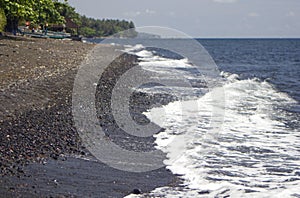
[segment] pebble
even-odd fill
[[[135,189],[130,193],[133,194],[137,194],[135,195],[142,194],[141,190],[139,189]]]

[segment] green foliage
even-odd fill
[[[3,32],[6,24],[6,17],[4,12],[2,8],[0,6],[0,32]]]
[[[73,20],[72,21],[79,25],[81,24],[81,21],[80,16],[75,10],[75,8],[70,6],[66,0],[64,3],[58,2],[57,0],[53,2],[56,10],[61,16],[65,18],[69,18]]]
[[[51,0],[13,0],[15,1],[7,0],[0,0],[0,7],[3,8],[7,19],[7,29],[11,31],[16,30],[19,22],[21,20],[30,20],[31,22],[35,24],[47,22],[58,23],[63,23],[64,19],[59,13],[56,9],[53,1]]]
[[[113,35],[125,30],[126,30],[130,29],[135,27],[134,26],[133,22],[130,22],[123,20],[101,19],[103,20],[90,18],[83,16],[81,18],[81,23],[82,27],[80,31],[83,36],[92,37],[90,36],[101,37],[105,37]],[[134,31],[126,31],[126,33],[120,33],[119,36],[125,36],[129,37],[136,36],[136,32]],[[92,33],[90,29],[92,29],[96,31]]]
[[[34,16],[33,14],[31,20],[38,23],[45,23],[45,22],[62,24],[64,21],[64,17],[60,15],[60,14],[57,10],[55,4],[52,0],[32,0],[33,4],[32,7],[34,11]]]
[[[28,17],[34,14],[32,7],[32,1],[24,0],[13,1],[7,0],[0,0],[0,6],[3,8],[7,18],[23,18]]]
[[[93,37],[97,36],[97,34],[96,30],[93,29],[88,27],[82,27],[81,30],[81,34],[85,36],[86,37]]]
[[[38,21],[43,21],[47,20],[56,22],[59,21],[63,22],[63,19],[57,11],[55,7],[54,2],[51,0],[19,0],[15,1],[7,0],[0,0],[0,4],[1,6],[4,10],[7,18],[23,19],[27,20]]]
[[[112,20],[104,19],[100,20],[98,19],[88,18],[85,16],[81,16],[76,12],[74,8],[69,5],[67,0],[62,3],[57,0],[0,0],[0,8],[2,8],[5,14],[7,23],[6,28],[9,31],[14,31],[18,28],[19,21],[31,21],[31,23],[36,25],[48,23],[61,24],[65,22],[65,19],[69,18],[78,25],[81,26],[80,31],[83,36],[92,37],[102,37],[109,36],[128,29],[134,28],[133,22],[129,22],[124,20]],[[0,31],[5,25],[5,18],[0,14]],[[120,36],[133,36],[136,34],[135,31],[130,31],[125,34],[120,34]]]

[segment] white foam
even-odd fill
[[[166,58],[155,55],[150,51],[146,50],[144,46],[140,44],[134,45],[136,46],[127,45],[123,46],[126,48],[122,51],[129,53],[134,54],[138,56],[140,61],[140,65],[145,67],[146,70],[148,66],[149,67],[162,67],[160,68],[167,67],[177,68],[188,67],[194,67],[189,63],[187,58],[184,58],[179,60]]]
[[[140,57],[143,57],[148,58],[153,56],[154,55],[150,52],[146,50],[143,50],[136,53],[136,55]]]
[[[146,70],[148,66],[149,67],[153,67],[158,68],[164,67],[173,68],[192,68],[193,66],[188,63],[187,59],[182,59],[178,60],[163,58],[155,57],[150,58],[152,59],[139,59],[142,60],[140,64],[141,66],[145,67]]]
[[[230,74],[232,73],[222,71],[220,74],[220,76],[221,76],[227,79],[228,82],[237,82],[235,81],[239,80],[239,75],[237,74]]]
[[[277,197],[281,196],[288,197],[299,192],[300,181],[296,179],[296,171],[300,172],[300,158],[299,147],[300,143],[299,132],[288,128],[283,121],[287,117],[281,109],[296,102],[287,95],[279,92],[266,82],[262,82],[256,79],[240,80],[238,75],[222,72],[221,76],[227,79],[224,86],[215,88],[206,94],[195,100],[177,101],[160,108],[154,108],[145,113],[149,119],[166,129],[164,132],[155,135],[157,148],[166,153],[168,158],[165,163],[174,174],[180,174],[184,180],[184,187],[178,188],[166,187],[155,189],[150,196],[179,197],[220,197],[224,196],[239,197]],[[144,69],[161,74],[160,78],[175,78],[182,75],[187,79],[199,78],[183,69],[195,67],[186,59],[175,60],[158,56],[147,50],[141,45],[129,46],[125,51],[139,56],[140,64]],[[189,95],[195,90],[185,87],[172,87],[172,91],[178,96]],[[155,93],[155,91],[168,94],[169,88],[156,87],[154,88],[143,88],[143,91]],[[222,122],[222,128],[217,132],[215,125]],[[248,189],[256,192],[246,193]],[[225,93],[224,99],[220,93]],[[210,194],[202,193],[204,191],[208,191]],[[225,106],[222,104],[225,98]],[[269,169],[281,169],[276,171]]]
[[[133,52],[138,51],[144,49],[144,46],[142,44],[138,44],[134,46],[128,45],[124,45],[125,49],[124,48],[124,52],[131,53],[135,53]]]
[[[166,58],[158,55],[154,52],[147,50],[142,44],[138,44],[134,46],[126,45],[124,52],[132,54],[138,56],[139,64],[144,70],[152,72],[151,75],[154,83],[157,78],[159,82],[176,82],[174,86],[156,86],[139,89],[137,90],[149,93],[153,94],[158,93],[163,93],[170,94],[170,87],[172,90],[171,94],[175,94],[179,98],[190,98],[201,95],[206,91],[204,86],[193,87],[192,84],[182,83],[180,85],[180,82],[194,81],[201,85],[198,81],[199,81],[199,73],[192,71],[187,70],[190,69],[197,69],[197,67],[191,64],[187,58],[177,59]]]
[[[181,174],[186,188],[177,190],[173,188],[160,188],[153,191],[151,195],[169,197],[201,197],[198,192],[205,190],[210,191],[209,197],[214,196],[252,197],[275,196],[283,196],[288,197],[298,192],[300,184],[299,180],[294,181],[292,178],[296,178],[295,171],[300,171],[300,158],[299,147],[300,143],[299,132],[286,127],[282,121],[277,119],[279,113],[277,109],[296,103],[286,94],[277,92],[269,83],[256,80],[238,80],[236,75],[224,87],[216,88],[197,100],[173,102],[161,108],[155,108],[145,114],[154,122],[165,128],[165,131],[156,135],[157,148],[166,153],[168,158],[165,163],[174,174]],[[223,88],[226,99],[224,121],[222,128],[218,133],[207,135],[207,131],[211,129],[212,110],[220,109],[220,98],[213,98],[215,92],[220,92]],[[281,169],[276,173],[267,169]],[[257,192],[245,193],[246,190],[252,190]]]

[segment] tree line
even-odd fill
[[[26,21],[30,21],[32,26],[37,26],[48,23],[51,28],[51,24],[62,25],[66,23],[66,18],[70,19],[79,26],[79,32],[82,36],[91,37],[106,37],[117,33],[126,30],[130,29],[135,27],[132,21],[119,20],[105,19],[96,19],[83,16],[76,12],[75,8],[69,5],[67,0],[63,2],[59,2],[58,0],[13,0],[15,1],[7,0],[0,0],[0,32],[3,31],[11,32],[15,33],[18,29],[19,25],[25,24]],[[136,35],[135,31],[130,31],[130,35],[120,35],[123,36],[134,36]],[[71,33],[75,33],[74,30],[66,29]]]
[[[130,22],[123,20],[101,19],[103,20],[97,19],[89,18],[85,16],[81,16],[81,23],[82,29],[81,27],[80,33],[88,37],[106,37],[120,32],[126,30],[130,29],[135,27],[133,23],[134,22]]]

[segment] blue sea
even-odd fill
[[[126,52],[139,56],[139,65],[144,69],[159,74],[160,78],[168,79],[172,81],[186,79],[191,86],[187,86],[183,83],[139,87],[139,91],[150,93],[165,93],[175,95],[179,99],[162,107],[155,107],[144,113],[150,120],[166,130],[155,135],[157,148],[167,154],[167,158],[164,162],[167,168],[182,179],[182,185],[173,187],[167,186],[158,188],[149,193],[139,196],[168,197],[300,197],[300,66],[300,39],[196,39],[204,48],[211,59],[196,62],[197,52],[203,58],[200,51],[190,43],[179,39],[150,39],[146,42],[141,42],[137,40],[134,44],[118,43],[124,45]],[[179,49],[176,53],[158,47],[164,44],[174,45],[174,49]],[[178,53],[182,47],[191,58]]]

